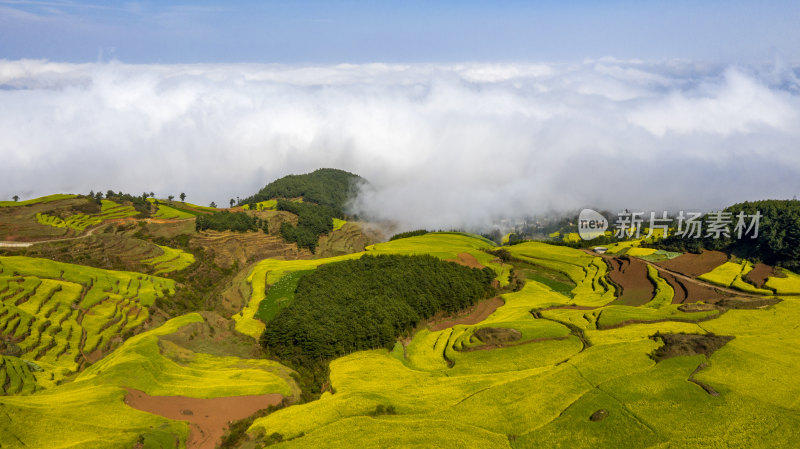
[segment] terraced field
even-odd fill
[[[769,288],[777,294],[782,295],[800,295],[800,275],[791,272],[787,270],[780,270],[782,277],[775,276],[769,277],[765,283],[765,287]]]
[[[36,219],[37,214],[52,214],[54,210],[67,210],[86,205],[88,199],[77,197],[73,195],[52,195],[50,196],[28,201],[4,204],[0,209],[0,240],[13,241],[35,241],[65,237],[76,232],[70,228],[64,227],[43,226]]]
[[[594,307],[607,304],[615,299],[615,287],[605,280],[609,267],[601,257],[593,256],[585,252],[566,247],[550,245],[538,242],[527,242],[508,247],[509,253],[514,257],[526,262],[560,272],[569,277],[577,285],[572,291],[572,299],[565,305]],[[562,304],[562,302],[554,303],[542,306],[557,305]]]
[[[156,298],[172,296],[177,286],[171,279],[125,271],[112,271],[27,257],[0,257],[0,388],[0,441],[3,447],[194,447],[217,442],[228,422],[239,417],[210,399],[253,401],[258,394],[262,405],[297,402],[301,392],[294,371],[271,360],[249,358],[265,325],[291,301],[299,278],[322,265],[374,254],[430,254],[440,259],[493,268],[503,304],[474,324],[421,327],[391,348],[355,352],[330,362],[330,382],[318,400],[288,406],[254,419],[239,447],[262,447],[271,442],[276,448],[427,447],[459,448],[620,447],[645,448],[684,447],[794,447],[800,422],[799,335],[795,329],[800,310],[800,276],[784,270],[771,271],[760,289],[746,281],[752,264],[724,262],[718,254],[675,256],[628,246],[625,255],[649,261],[627,262],[650,287],[640,301],[621,302],[614,275],[624,264],[577,249],[531,242],[505,247],[512,259],[504,264],[490,241],[461,233],[434,233],[367,246],[363,251],[315,259],[252,261],[268,250],[286,250],[266,234],[205,233],[192,240],[207,249],[209,258],[252,263],[239,274],[248,303],[231,321],[208,312],[186,314],[145,330],[144,323]],[[119,244],[161,275],[185,269],[195,262],[190,253],[144,242],[140,245]],[[752,309],[697,303],[698,291],[740,289],[741,297],[716,298],[744,302],[760,300]],[[699,338],[700,344],[671,347],[678,355],[664,360],[654,356],[672,334]],[[711,335],[735,337],[711,353],[701,352]],[[91,236],[95,249],[111,243],[117,236]],[[168,411],[163,403],[194,404]],[[719,286],[698,290],[704,279]],[[338,232],[344,233],[356,224],[346,223]],[[312,257],[294,252],[289,257]]]
[[[762,289],[756,287],[752,284],[747,282],[743,279],[753,268],[753,264],[747,261],[743,261],[739,263],[727,262],[715,268],[709,272],[698,276],[699,279],[718,285],[725,287],[729,287],[749,293],[767,295],[773,294],[772,290]]]
[[[190,350],[167,339],[185,329],[206,323],[201,315],[194,313],[176,318],[155,329],[129,339],[110,355],[83,372],[72,382],[25,396],[0,396],[0,442],[11,447],[45,447],[60,448],[75,447],[76,442],[83,448],[134,447],[185,447],[188,441],[203,442],[203,435],[214,434],[219,437],[236,406],[236,396],[270,394],[293,399],[299,390],[290,376],[291,371],[271,361],[215,356]],[[213,416],[210,420],[189,426],[185,421],[175,421],[137,410],[127,405],[128,388],[134,388],[148,395],[166,395],[198,398],[193,404],[202,406],[202,398],[234,397],[225,409],[205,410]],[[192,407],[188,406],[184,415],[193,416]],[[4,367],[10,366],[4,357]],[[214,440],[204,442],[213,445]]]
[[[95,362],[111,346],[114,339],[131,335],[149,317],[149,308],[157,298],[173,294],[175,286],[173,281],[138,273],[109,271],[26,257],[0,257],[0,331],[6,347],[13,346],[13,355],[27,361],[38,384],[44,387],[54,386],[78,370],[88,362]]]
[[[142,260],[142,263],[153,266],[156,275],[169,273],[182,270],[195,263],[195,256],[182,250],[159,245],[159,248],[163,251],[162,255]]]
[[[191,219],[195,217],[198,213],[192,211],[182,210],[178,208],[169,206],[169,205],[160,202],[157,206],[157,212],[153,216],[154,218],[161,219]]]
[[[97,214],[89,214],[79,213],[63,218],[42,213],[36,213],[36,219],[40,224],[60,228],[67,227],[79,231],[84,231],[87,227],[97,225],[105,221],[135,216],[140,214],[131,206],[121,205],[113,201],[107,200],[102,200],[101,213]]]
[[[791,329],[800,311],[800,299],[788,298],[774,306],[750,310],[717,309],[684,312],[673,302],[676,292],[655,266],[646,265],[645,274],[655,286],[651,298],[639,306],[609,305],[614,290],[601,282],[604,262],[588,254],[568,248],[529,243],[507,247],[515,258],[566,274],[576,284],[572,297],[530,278],[520,291],[502,294],[505,304],[483,321],[474,325],[457,325],[437,331],[422,328],[410,340],[396,344],[393,350],[362,351],[335,360],[330,364],[332,393],[325,393],[320,400],[283,409],[255,421],[249,431],[253,436],[280,433],[285,441],[275,447],[376,447],[399,444],[414,447],[498,447],[521,448],[558,447],[792,447],[800,417],[800,403],[795,399],[800,383],[794,374],[800,366],[800,357],[784,344],[800,339]],[[710,332],[736,337],[710,356],[694,352],[656,362],[651,356],[663,343],[657,333],[706,335]],[[258,265],[258,277],[280,284],[294,268],[312,269],[318,261],[289,262],[265,261]],[[421,243],[409,238],[404,247]]]

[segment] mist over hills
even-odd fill
[[[144,190],[162,197],[184,191],[194,204],[227,203],[227,199],[250,195],[270,180],[323,167],[335,167],[361,175],[372,182],[361,194],[353,212],[403,224],[403,228],[446,228],[480,226],[494,219],[584,208],[715,209],[744,200],[791,197],[799,192],[800,156],[796,150],[800,109],[798,68],[782,62],[760,66],[702,64],[685,61],[625,61],[606,59],[574,63],[290,65],[219,64],[191,65],[66,64],[32,60],[0,61],[0,152],[6,156],[0,171],[0,196],[28,198],[56,192],[81,193],[106,188],[134,192]]]

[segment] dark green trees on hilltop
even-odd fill
[[[288,199],[302,197],[304,201],[322,206],[327,206],[336,218],[344,218],[344,212],[347,202],[355,195],[358,184],[364,181],[361,177],[343,170],[328,168],[322,168],[311,173],[299,175],[289,175],[269,183],[256,194],[249,198],[243,199],[242,203],[254,203],[279,198]]]

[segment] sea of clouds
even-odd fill
[[[641,62],[606,59],[563,64],[463,64],[261,65],[239,64],[185,65],[131,65],[122,63],[70,64],[28,60],[0,62],[0,201],[16,194],[24,199],[57,192],[76,193],[110,189],[132,193],[155,192],[160,198],[185,192],[190,203],[227,205],[229,198],[249,196],[268,182],[286,174],[308,172],[321,167],[336,167],[359,174],[370,180],[353,209],[369,218],[396,221],[404,228],[479,227],[501,216],[513,217],[586,207],[647,210],[714,209],[745,200],[792,197],[800,193],[800,69],[780,62],[763,66],[713,65],[682,61]]]

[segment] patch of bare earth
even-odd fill
[[[728,255],[719,251],[704,251],[700,254],[685,253],[675,258],[657,263],[657,265],[672,271],[692,277],[696,277],[708,272],[728,261]]]
[[[754,267],[745,277],[757,287],[759,288],[763,288],[765,283],[768,278],[775,275],[775,270],[772,266],[760,263],[754,266]]]
[[[433,331],[443,330],[459,324],[468,325],[478,324],[487,318],[498,308],[504,304],[503,298],[498,297],[494,297],[479,302],[464,311],[458,317],[448,317],[434,318],[427,326]]]
[[[480,264],[476,258],[472,254],[466,253],[459,253],[456,259],[447,259],[447,261],[453,262],[472,268],[477,268],[482,269],[486,267]]]
[[[713,287],[697,281],[687,281],[686,279],[664,270],[660,270],[658,275],[668,282],[675,292],[672,303],[674,304],[689,303],[693,303],[701,301],[708,303],[713,303],[730,296],[730,295]]]
[[[645,304],[651,300],[655,293],[655,288],[647,273],[647,264],[639,259],[635,258],[610,258],[609,261],[612,268],[608,275],[613,282],[620,287],[622,291],[615,303],[620,304],[634,306],[639,306]]]
[[[191,427],[187,441],[187,449],[214,449],[220,442],[230,422],[243,419],[271,406],[280,404],[283,398],[280,394],[274,394],[213,398],[205,399],[176,396],[151,396],[139,390],[127,388],[128,393],[124,402],[129,406],[136,409],[161,416],[169,419],[187,421]]]
[[[687,334],[657,333],[650,338],[656,340],[661,339],[664,345],[656,349],[651,356],[656,362],[669,358],[681,356],[688,356],[701,354],[709,357],[717,350],[735,337],[731,336],[717,335],[712,333],[706,334]]]

